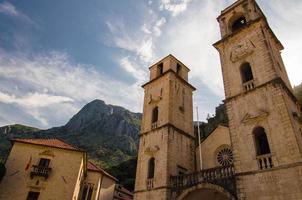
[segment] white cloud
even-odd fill
[[[50,106],[53,104],[62,103],[73,102],[73,99],[67,97],[52,95],[45,93],[36,93],[38,92],[33,93],[29,93],[22,97],[17,97],[14,95],[7,94],[0,91],[0,101],[4,103],[15,103],[28,108],[36,108]]]
[[[108,103],[122,106],[131,110],[140,111],[141,107],[142,91],[137,82],[133,84],[128,84],[111,78],[97,71],[94,66],[72,63],[66,54],[58,52],[53,52],[45,55],[27,56],[25,55],[5,53],[0,55],[0,103],[17,106],[21,110],[40,122],[42,124],[27,124],[42,127],[42,128],[55,125],[54,122],[64,123],[84,105],[94,99],[101,99]],[[130,64],[124,59],[124,63],[129,64],[127,69],[131,71]],[[137,71],[138,76],[144,75],[142,71]]]
[[[219,13],[219,8],[221,8],[225,5],[220,1],[206,1],[195,3],[192,10],[183,14],[181,18],[173,18],[166,27],[166,31],[163,35],[159,44],[164,43],[160,49],[160,54],[165,54],[172,53],[191,69],[190,76],[191,80],[195,80],[195,83],[204,84],[216,95],[222,99],[224,94],[223,90],[222,79],[219,56],[217,51],[212,46],[213,43],[219,40],[219,27],[216,18]]]
[[[162,26],[166,23],[166,19],[163,17],[161,18],[157,21],[156,22],[153,28],[153,30],[156,37],[157,35],[157,37],[161,35],[161,30]]]
[[[1,3],[0,4],[0,13],[2,13],[12,16],[17,16],[21,15],[19,13],[14,6],[10,3],[6,1],[5,1]]]
[[[5,2],[0,3],[0,13],[13,17],[17,18],[24,21],[25,22],[26,22],[30,24],[35,24],[29,17],[19,10],[17,10],[15,6],[9,2],[7,1],[3,1]]]
[[[173,17],[175,17],[180,14],[187,10],[188,4],[192,1],[190,0],[177,0],[179,1],[173,0],[161,0],[160,6],[159,9],[161,10],[165,10],[171,13]]]
[[[119,63],[121,67],[131,74],[136,78],[137,82],[137,84],[141,84],[145,81],[147,80],[147,73],[139,67],[134,65],[136,64],[132,62],[129,59],[129,57],[123,57],[120,61]]]
[[[301,9],[302,11],[302,1],[298,1],[292,0],[288,1],[278,0],[272,0],[268,1],[259,2],[265,14],[268,14],[268,20],[271,25],[273,30],[285,48],[282,54],[285,65],[292,85],[299,85],[302,81],[302,69],[300,66],[300,60],[302,48],[302,37],[301,39],[302,32],[300,20],[302,17]]]

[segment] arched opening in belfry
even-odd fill
[[[245,83],[254,79],[251,66],[249,63],[245,63],[241,65],[240,70],[243,84],[244,83]]]
[[[148,177],[146,178],[150,179],[153,179],[154,178],[155,168],[155,158],[153,157],[149,159],[148,166]]]
[[[257,156],[269,154],[271,153],[266,133],[264,128],[262,127],[257,127],[253,130],[254,138],[255,138],[256,152]]]
[[[162,75],[163,73],[163,63],[161,63],[157,65],[157,73],[158,75]]]
[[[153,108],[152,115],[152,123],[156,123],[158,120],[158,114],[159,112],[158,107],[154,107],[156,108]]]
[[[246,26],[247,22],[245,17],[243,16],[241,16],[238,18],[233,22],[231,27],[232,31],[233,32],[234,32]]]

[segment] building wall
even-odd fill
[[[101,186],[99,198],[98,200],[112,200],[113,198],[115,187],[115,183],[116,185],[115,181],[108,177],[107,176],[103,176],[102,183],[101,181]]]
[[[10,199],[19,200],[25,200],[29,191],[35,191],[40,192],[39,200],[65,200],[76,199],[75,191],[79,191],[76,186],[79,182],[79,173],[83,165],[82,165],[84,156],[82,152],[73,151],[54,148],[49,148],[44,146],[40,146],[21,143],[16,142],[13,146],[6,163],[6,167],[7,171],[0,185],[0,200],[6,200]],[[38,177],[30,178],[31,166],[26,172],[25,169],[28,164],[33,165],[37,165],[40,158],[47,158],[51,159],[50,166],[52,169],[51,173],[48,179],[44,181],[44,178]],[[68,158],[68,161],[65,159]]]
[[[244,176],[244,178],[239,177],[237,181],[241,191],[242,191],[239,196],[239,199],[264,200],[272,200],[276,199],[289,200],[298,200],[302,199],[302,166],[295,166],[297,167],[292,167],[276,170],[269,170],[262,173],[252,173],[248,175]]]
[[[218,162],[217,161],[217,156],[216,158],[217,150],[221,147],[231,147],[230,138],[229,128],[224,126],[219,125],[201,144],[202,165],[202,169],[207,169],[216,167],[220,166]],[[197,170],[200,170],[200,162],[199,149],[199,145],[196,149]]]
[[[138,200],[153,199],[169,199],[169,183],[171,175],[177,175],[182,170],[190,173],[194,171],[195,163],[195,144],[193,128],[192,91],[195,89],[186,82],[188,70],[184,65],[172,56],[168,56],[161,61],[164,65],[164,71],[170,72],[162,74],[159,78],[143,86],[145,90],[143,116],[142,120],[137,169],[136,173],[135,194],[134,198]],[[155,169],[154,178],[148,179],[148,165],[151,158],[155,158]],[[158,120],[155,127],[152,124],[152,111],[157,106],[159,111]],[[178,62],[182,67],[180,76],[170,70],[175,71]],[[156,69],[156,65],[150,68],[151,79],[154,79]],[[153,183],[151,188],[147,188],[148,183]]]
[[[87,175],[85,178],[84,184],[88,184],[93,185],[93,187],[92,200],[111,200],[113,199],[114,191],[116,183],[114,179],[107,177],[109,176],[105,176],[100,172],[88,170]]]
[[[291,119],[286,105],[284,99],[287,95],[284,90],[277,85],[269,85],[265,88],[257,89],[251,92],[247,95],[227,103],[228,114],[230,119],[230,126],[231,136],[233,140],[235,159],[235,163],[236,171],[239,172],[254,170],[258,169],[256,154],[255,141],[254,143],[253,129],[258,126],[261,126],[265,128],[273,160],[275,166],[278,166],[292,163],[301,162],[301,154],[298,141],[296,137],[296,133],[293,128]],[[236,109],[240,106],[240,110]],[[279,148],[281,147],[287,147],[285,148]]]
[[[147,191],[136,193],[135,192],[134,199],[141,200],[166,200],[171,199],[170,196],[170,195],[167,189],[156,189],[158,190]]]
[[[89,184],[93,185],[93,187],[92,200],[98,200],[97,197],[98,194],[99,196],[99,191],[97,190],[100,190],[99,184],[101,183],[102,178],[102,174],[98,172],[88,170],[87,172],[87,176],[85,177],[84,184],[88,183]]]

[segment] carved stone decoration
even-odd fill
[[[267,111],[263,110],[259,110],[253,113],[247,113],[243,118],[241,121],[243,122],[241,123],[254,123],[262,120],[266,118],[268,118],[266,117],[270,114]]]
[[[253,53],[254,51],[255,45],[250,40],[246,40],[239,43],[232,47],[231,51],[230,60],[233,62],[235,62]]]
[[[44,155],[48,156],[55,157],[54,153],[50,150],[46,150],[38,154],[40,155]]]
[[[154,146],[148,147],[145,149],[145,153],[151,155],[152,155],[157,152],[160,148],[156,145]]]
[[[148,104],[160,102],[158,101],[162,100],[163,93],[163,89],[161,87],[159,94],[150,94]]]
[[[218,163],[222,166],[228,166],[233,164],[233,154],[231,149],[229,148],[224,148],[220,150],[217,154],[217,159]]]

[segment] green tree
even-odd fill
[[[0,159],[0,182],[5,174],[6,170],[4,161]]]
[[[298,100],[302,108],[302,83],[298,86],[294,87],[294,93]]]

